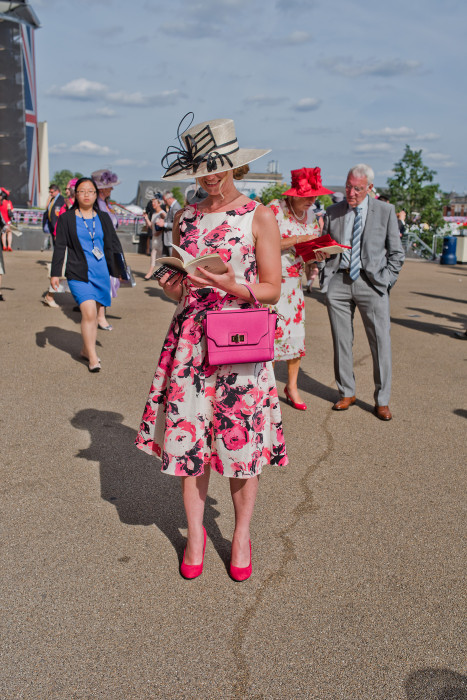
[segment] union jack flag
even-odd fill
[[[21,29],[23,65],[24,94],[26,132],[27,155],[28,163],[28,185],[30,206],[38,206],[39,188],[39,159],[38,136],[37,109],[36,80],[35,59],[34,28],[25,24],[21,24]]]

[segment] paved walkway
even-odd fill
[[[138,275],[136,289],[123,288],[108,316],[115,331],[99,333],[102,373],[93,376],[77,358],[80,347],[79,322],[70,294],[59,297],[60,309],[45,308],[39,301],[47,286],[45,263],[51,255],[25,251],[5,254],[4,303],[0,303],[2,383],[1,393],[2,477],[2,581],[0,698],[102,700],[196,699],[429,700],[467,697],[465,560],[466,370],[467,342],[453,338],[453,331],[463,328],[467,306],[467,269],[408,260],[392,295],[394,378],[391,406],[395,420],[385,424],[373,416],[371,357],[360,320],[356,325],[357,404],[343,414],[330,411],[335,397],[329,323],[318,293],[306,301],[308,348],[299,385],[311,409],[303,414],[281,403],[291,464],[287,469],[269,468],[262,478],[253,527],[253,577],[237,585],[226,574],[233,517],[227,482],[214,473],[206,510],[208,540],[204,575],[189,583],[177,571],[186,533],[178,480],[161,474],[156,461],[132,446],[166,328],[174,309],[154,284],[142,280],[149,259],[132,254],[127,257]],[[283,363],[277,365],[278,387],[283,390],[285,374]]]

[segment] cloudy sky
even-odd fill
[[[436,181],[446,190],[467,191],[467,155],[465,129],[467,98],[465,77],[467,9],[464,0],[385,1],[321,0],[111,0],[29,0],[43,25],[36,33],[39,119],[48,121],[51,174],[62,167],[87,173],[104,167],[116,170],[122,182],[114,191],[115,198],[123,203],[135,197],[138,179],[158,179],[163,172],[160,162],[168,145],[173,145],[178,123],[185,113],[193,110],[196,122],[226,116],[234,118],[241,147],[271,148],[273,153],[254,163],[251,170],[265,171],[269,160],[277,160],[286,181],[293,168],[321,166],[324,185],[342,185],[349,166],[367,161],[376,171],[376,186],[384,185],[394,163],[403,155],[405,144],[423,152],[423,161],[437,172]]]

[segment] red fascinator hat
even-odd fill
[[[327,194],[332,194],[333,192],[322,185],[321,170],[318,166],[314,168],[303,168],[291,171],[291,175],[292,181],[290,189],[282,194],[286,196],[297,197],[314,197]]]

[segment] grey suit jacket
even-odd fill
[[[405,257],[400,240],[400,235],[394,206],[388,203],[369,198],[367,216],[361,242],[361,258],[362,268],[371,284],[382,295],[395,284]],[[330,206],[326,211],[324,222],[323,235],[329,233],[339,244],[344,241],[345,216],[348,210],[347,201]],[[321,291],[326,293],[330,280],[339,268],[340,260],[340,255],[336,255],[326,260],[320,272]]]
[[[165,224],[163,238],[164,245],[168,246],[172,246],[172,232],[175,213],[181,209],[181,205],[176,201],[172,203],[169,209],[165,220]]]

